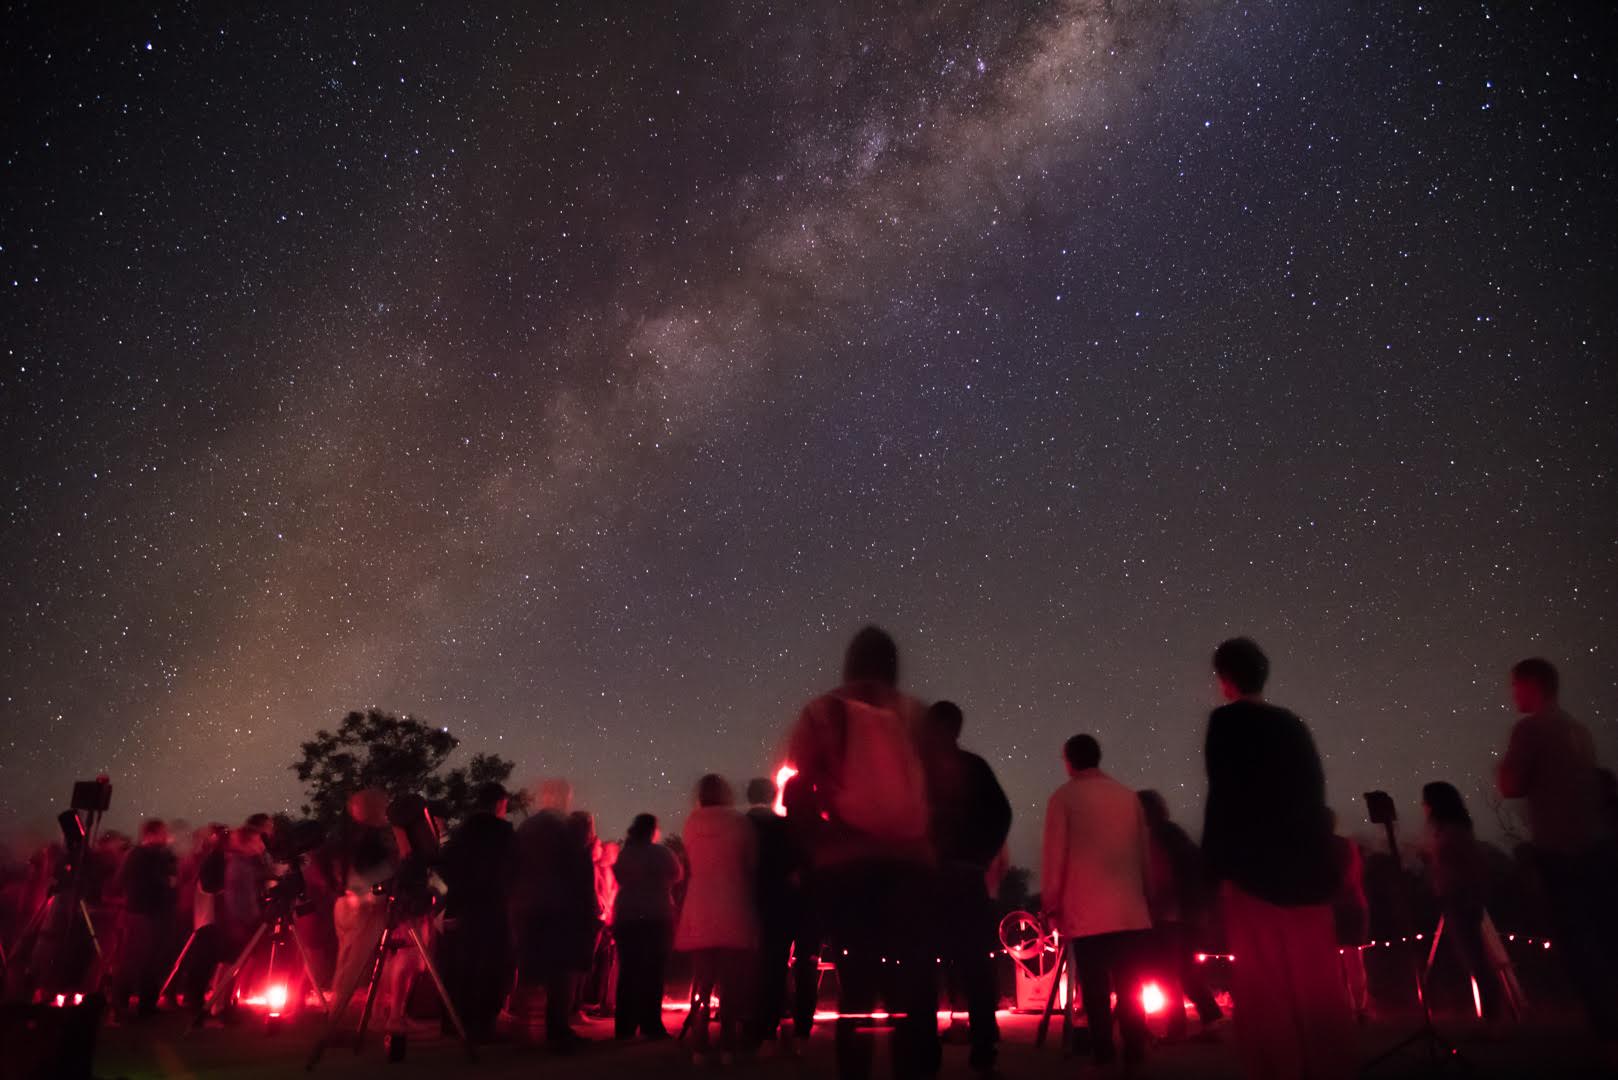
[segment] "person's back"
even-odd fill
[[[1228,944],[1238,959],[1231,972],[1237,1041],[1250,1075],[1332,1077],[1350,1075],[1353,1013],[1337,950],[1337,930],[1332,903],[1339,889],[1339,859],[1321,764],[1309,731],[1294,714],[1262,701],[1270,661],[1254,641],[1239,637],[1222,643],[1213,655],[1214,674],[1226,704],[1211,713],[1205,748],[1208,785],[1202,850],[1213,880],[1222,882],[1221,907]]]
[[[1203,854],[1215,879],[1232,881],[1246,891],[1272,903],[1287,905],[1327,903],[1339,884],[1322,768],[1311,736],[1301,720],[1290,711],[1259,701],[1240,699],[1211,712],[1206,747],[1208,790],[1203,841]]]
[[[1071,937],[1147,929],[1151,924],[1145,891],[1148,852],[1144,818],[1135,793],[1096,767],[1079,772],[1053,794],[1048,804],[1041,879],[1048,894],[1047,906],[1057,917],[1057,929]]]
[[[957,746],[949,746],[927,754],[932,821],[931,829],[939,861],[944,864],[958,864],[986,871],[1003,847],[1010,828],[1012,813],[1010,805],[991,767],[982,757]]]
[[[615,925],[634,920],[673,921],[675,915],[674,886],[681,880],[683,869],[677,857],[664,844],[647,841],[625,843],[611,869],[618,885],[612,914]]]
[[[165,916],[173,914],[177,907],[176,882],[179,868],[177,856],[166,843],[143,843],[132,849],[126,859],[123,870],[125,905],[128,912],[150,916]]]
[[[757,898],[761,913],[779,911],[793,907],[795,889],[794,878],[800,868],[801,856],[791,824],[770,807],[755,805],[748,810],[746,816],[754,830],[757,846]]]
[[[753,949],[758,943],[758,922],[754,896],[757,855],[752,826],[743,815],[730,806],[705,806],[695,809],[685,823],[681,836],[690,864],[690,879],[676,934],[675,948],[685,951],[720,948]]]
[[[1594,848],[1605,838],[1596,749],[1590,730],[1553,702],[1519,720],[1513,728],[1507,752],[1497,770],[1502,796],[1526,800],[1530,827],[1535,844],[1566,856],[1584,853]]]
[[[474,812],[454,830],[444,850],[441,873],[449,889],[446,899],[446,914],[450,916],[503,907],[507,899],[512,873],[512,854],[515,842],[515,831],[511,823],[492,811]]]

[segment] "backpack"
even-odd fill
[[[873,836],[896,841],[924,840],[928,834],[929,814],[923,766],[909,725],[895,710],[846,698],[837,698],[844,710],[845,730],[841,781],[832,800],[834,813],[846,825]]]

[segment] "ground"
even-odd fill
[[[604,1041],[565,1059],[517,1042],[484,1048],[477,1064],[469,1063],[459,1045],[433,1034],[413,1036],[406,1063],[387,1066],[381,1041],[373,1036],[359,1054],[346,1047],[329,1051],[314,1074],[330,1078],[382,1075],[399,1078],[464,1076],[491,1079],[543,1076],[560,1080],[642,1076],[697,1076],[715,1073],[738,1079],[834,1076],[830,1026],[821,1026],[802,1059],[761,1058],[724,1069],[696,1065],[678,1044],[618,1046],[610,1041],[610,1026],[592,1022],[588,1033]],[[187,1033],[184,1017],[169,1014],[148,1023],[105,1028],[97,1058],[97,1075],[104,1078],[227,1078],[245,1080],[299,1075],[319,1027],[312,1019],[268,1034],[260,1021]],[[1498,1040],[1486,1040],[1476,1024],[1440,1022],[1459,1044],[1476,1077],[1599,1077],[1594,1047],[1578,1028],[1562,1018],[1539,1018]],[[1009,1080],[1101,1075],[1081,1059],[1065,1056],[1055,1044],[1034,1048],[1035,1018],[1013,1014],[1002,1018],[1004,1037],[1000,1074]],[[1142,1077],[1169,1080],[1184,1077],[1236,1078],[1240,1075],[1227,1029],[1217,1042],[1155,1047]],[[1412,1026],[1389,1019],[1374,1023],[1361,1032],[1362,1061],[1408,1034]],[[1427,1059],[1410,1051],[1369,1075],[1380,1077],[1430,1076]],[[947,1045],[944,1078],[970,1078],[963,1045]],[[879,1051],[878,1076],[888,1076],[884,1051]]]

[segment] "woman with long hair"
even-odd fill
[[[1500,1016],[1500,981],[1485,949],[1483,931],[1486,885],[1482,853],[1476,839],[1472,819],[1458,790],[1447,782],[1437,781],[1425,785],[1422,796],[1428,831],[1426,852],[1432,883],[1443,919],[1445,932],[1475,984],[1483,1018],[1492,1025]]]

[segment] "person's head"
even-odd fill
[[[1534,657],[1519,661],[1511,668],[1511,688],[1514,705],[1520,713],[1527,715],[1536,713],[1557,702],[1559,693],[1559,672],[1551,662],[1542,658]]]
[[[774,781],[768,778],[760,777],[749,781],[746,790],[746,796],[750,806],[772,808],[777,797],[777,787]]]
[[[572,812],[568,817],[568,826],[575,840],[587,847],[593,847],[598,841],[593,814],[583,810]]]
[[[642,813],[635,816],[627,830],[626,841],[630,844],[647,844],[655,842],[659,828],[658,820],[654,815],[647,813]]]
[[[347,808],[349,816],[356,824],[369,828],[384,828],[388,825],[387,812],[389,801],[387,793],[378,788],[367,788],[352,793],[348,799]]]
[[[928,743],[941,746],[952,746],[958,744],[964,725],[963,713],[959,706],[953,702],[945,700],[936,702],[928,708],[923,718],[922,727],[924,737]]]
[[[1171,820],[1165,798],[1156,790],[1147,789],[1137,793],[1148,826],[1154,827],[1166,824]]]
[[[1473,823],[1460,792],[1449,782],[1435,781],[1425,785],[1422,792],[1422,800],[1429,822],[1435,825],[1448,825],[1461,826],[1470,829]]]
[[[248,817],[244,823],[243,829],[257,831],[263,839],[268,839],[273,831],[273,821],[269,814],[257,813]]]
[[[170,831],[166,822],[161,819],[148,819],[141,824],[140,841],[143,845],[166,846],[171,842]]]
[[[696,797],[698,807],[722,807],[734,805],[734,795],[728,782],[719,774],[707,774],[701,778],[697,786]]]
[[[1222,694],[1227,701],[1257,697],[1262,693],[1269,674],[1269,659],[1252,639],[1240,637],[1224,641],[1216,648],[1213,658],[1213,667]]]
[[[1063,755],[1068,771],[1072,774],[1099,767],[1101,759],[1101,749],[1098,742],[1093,736],[1086,734],[1072,736],[1063,746]]]
[[[859,631],[847,646],[843,666],[843,679],[844,683],[873,682],[892,687],[898,684],[898,653],[896,644],[890,635],[874,625],[868,625]]]
[[[572,784],[564,778],[550,778],[543,781],[540,788],[539,804],[541,811],[550,811],[555,813],[566,814],[570,809],[573,796]]]
[[[500,818],[505,818],[509,802],[509,794],[499,782],[489,781],[478,786],[474,791],[473,804],[476,811],[492,814]]]

